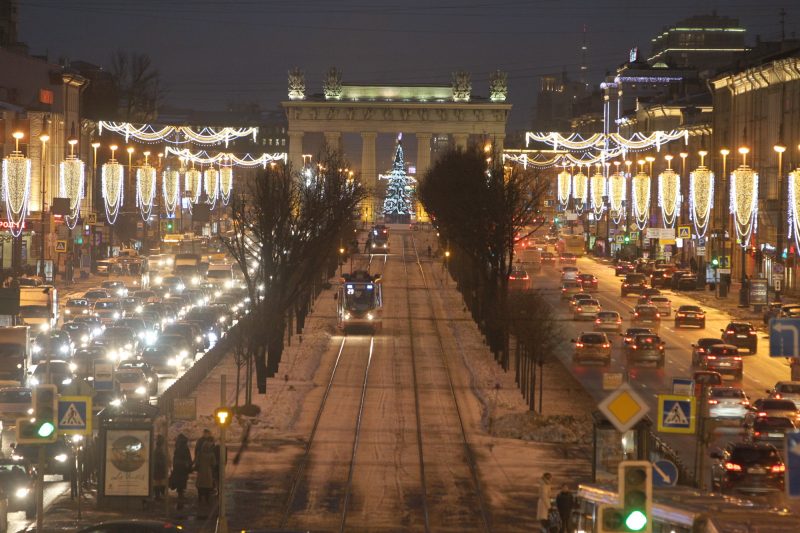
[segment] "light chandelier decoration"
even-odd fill
[[[658,151],[662,145],[683,138],[687,144],[689,132],[686,128],[669,131],[658,131],[650,133],[635,132],[629,137],[625,137],[618,133],[595,133],[585,138],[579,133],[564,134],[556,132],[526,132],[526,147],[532,141],[543,143],[551,145],[553,150],[564,149],[572,151],[583,151],[595,149],[610,150],[621,149],[625,151],[644,151],[654,146]]]
[[[77,140],[73,139],[68,142],[70,146],[70,154],[65,160],[60,163],[59,182],[60,197],[69,198],[70,214],[65,217],[65,221],[69,229],[73,229],[77,224],[80,213],[80,204],[84,194],[85,174],[84,163],[74,155],[74,147],[77,143]]]
[[[99,121],[99,131],[101,135],[104,129],[123,135],[127,144],[131,137],[139,141],[151,143],[164,141],[179,144],[191,143],[200,144],[216,144],[225,142],[226,147],[231,140],[252,135],[254,143],[258,132],[258,127],[240,128],[225,127],[221,128],[201,127],[196,130],[188,126],[165,126],[159,129],[149,124],[139,125],[124,122],[120,123],[104,121]]]
[[[644,230],[648,222],[651,196],[651,178],[643,171],[644,161],[640,159],[640,171],[632,179],[632,211],[635,217],[636,223],[639,230]]]
[[[162,188],[165,210],[167,214],[168,218],[173,218],[180,202],[180,170],[172,169],[168,167],[162,173]]]
[[[185,184],[184,191],[191,200],[192,203],[198,203],[202,193],[202,173],[193,167],[185,171]]]
[[[758,174],[746,164],[746,159],[749,149],[743,147],[738,150],[743,158],[742,165],[732,172],[730,178],[730,207],[733,214],[737,234],[740,246],[744,248],[748,246],[751,237],[757,228],[758,183],[759,179]]]
[[[231,153],[220,152],[214,155],[210,155],[205,151],[192,152],[188,149],[179,149],[168,146],[165,149],[165,155],[174,155],[194,164],[205,165],[211,165],[225,160],[234,165],[249,168],[253,168],[259,166],[266,169],[267,164],[281,161],[285,164],[288,160],[288,153],[264,153],[259,156],[255,157],[251,154],[247,153],[243,157],[239,157]]]
[[[10,155],[3,159],[2,172],[2,196],[6,206],[6,212],[10,231],[14,237],[19,237],[23,230],[24,219],[27,213],[31,182],[31,160],[23,155],[19,150],[19,141],[24,135],[20,132],[15,132],[13,136],[16,142],[16,148]]]
[[[614,173],[608,178],[608,191],[609,207],[614,223],[618,225],[624,212],[623,202],[626,200],[626,180],[625,176],[619,173],[618,162],[614,162],[617,167]]]
[[[136,198],[141,217],[144,221],[148,221],[151,215],[156,193],[157,172],[155,168],[149,165],[147,159],[150,154],[149,152],[144,152],[145,162],[143,166],[137,169],[136,178]]]
[[[672,156],[669,155],[664,157],[668,163],[668,168],[658,176],[658,199],[662,214],[665,229],[674,227],[676,216],[680,210],[681,195],[680,192],[680,177],[671,167]]]
[[[580,165],[578,171],[573,177],[572,188],[573,188],[574,210],[578,213],[582,212],[586,203],[588,194],[588,179],[586,175],[582,173]]]
[[[596,219],[599,219],[602,215],[604,207],[603,197],[606,196],[606,179],[600,170],[599,163],[597,166],[596,172],[591,178],[591,207]]]
[[[712,208],[714,196],[714,174],[708,168],[704,166],[704,158],[708,152],[700,150],[701,164],[695,171],[690,174],[689,193],[689,209],[695,232],[698,237],[705,237],[710,219],[710,212]]]
[[[212,210],[216,203],[218,197],[219,187],[219,171],[211,166],[203,172],[204,189],[207,197],[208,202],[211,206]]]
[[[219,190],[223,205],[227,206],[231,196],[233,181],[233,169],[229,166],[223,166],[220,168],[219,181]]]
[[[124,168],[115,158],[116,144],[110,147],[112,154],[110,160],[102,166],[102,173],[101,178],[102,192],[107,220],[111,224],[115,223],[119,214],[124,198]]]
[[[571,190],[572,177],[565,167],[557,177],[557,194],[559,203],[563,209],[567,206],[569,201]]]
[[[789,174],[789,196],[788,200],[789,216],[789,235],[794,237],[795,244],[796,248],[800,249],[800,167]]]

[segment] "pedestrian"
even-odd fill
[[[368,236],[366,242],[365,240],[365,244],[364,253],[366,254],[370,252],[371,238],[372,237]]]
[[[195,467],[197,472],[196,483],[198,494],[198,519],[205,519],[211,506],[211,495],[214,488],[214,471],[217,465],[213,436],[208,439],[204,439],[198,454],[195,458]]]
[[[429,259],[432,258],[432,249],[430,245],[428,245],[427,248],[427,254]]]
[[[168,473],[168,459],[166,449],[164,435],[158,435],[156,439],[156,443],[154,451],[153,464],[153,480],[154,494],[157,501],[162,499],[166,493]]]
[[[169,487],[177,491],[178,497],[177,509],[182,509],[184,504],[184,495],[187,485],[189,475],[192,469],[192,460],[187,437],[181,433],[176,437],[175,446],[172,463],[172,472],[169,479]]]
[[[561,520],[561,524],[560,533],[571,533],[572,531],[571,521],[572,517],[572,510],[575,504],[575,498],[567,484],[563,484],[560,491],[556,497],[556,504]]]
[[[552,494],[552,488],[551,484],[552,476],[548,471],[542,475],[539,484],[539,497],[537,505],[537,518],[540,522],[544,531],[549,530],[549,511],[551,506]]]
[[[207,440],[213,440],[213,438],[210,429],[204,429],[200,438],[196,441],[194,453],[195,462],[199,456],[200,450],[203,444]],[[195,467],[196,470],[196,464]]]

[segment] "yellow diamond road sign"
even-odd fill
[[[621,432],[626,432],[636,424],[649,410],[649,408],[642,398],[631,388],[629,384],[624,383],[603,400],[598,406],[600,410],[613,425]]]

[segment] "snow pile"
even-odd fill
[[[514,413],[501,416],[493,421],[491,428],[492,436],[521,439],[526,441],[573,444],[591,444],[593,422],[589,416],[554,415],[549,416],[541,415],[531,412],[524,413]]]

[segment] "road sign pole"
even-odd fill
[[[40,443],[38,446],[38,461],[36,483],[36,492],[35,496],[36,500],[36,531],[43,531],[43,485],[45,454],[44,446]]]

